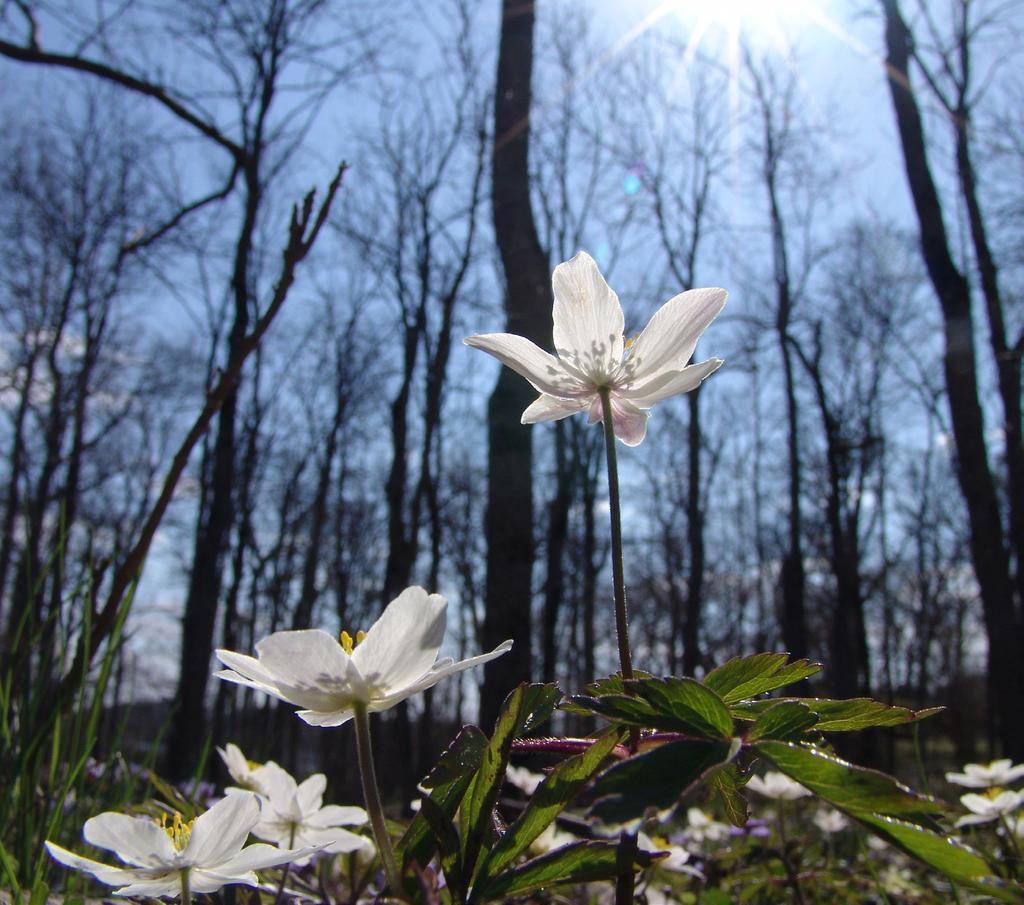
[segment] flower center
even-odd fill
[[[354,639],[347,631],[343,630],[340,634],[339,641],[341,645],[347,654],[352,655],[355,646],[362,642],[366,636],[365,632],[361,630],[357,631]]]
[[[195,819],[185,822],[180,813],[175,812],[169,826],[167,822],[167,815],[161,815],[161,823],[162,827],[171,840],[176,850],[181,853],[188,844]]]

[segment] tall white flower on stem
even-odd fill
[[[522,414],[522,424],[558,420],[577,412],[588,411],[591,424],[604,420],[601,390],[608,390],[615,436],[629,446],[637,446],[645,437],[649,409],[656,403],[671,396],[693,390],[723,363],[716,357],[688,366],[699,337],[723,307],[728,293],[720,288],[695,289],[679,294],[663,304],[634,342],[624,340],[624,315],[616,293],[607,284],[593,259],[583,251],[555,268],[553,275],[553,338],[557,358],[523,337],[505,333],[472,335],[464,343],[486,351],[528,380],[542,394]]]
[[[261,843],[242,847],[260,818],[260,804],[253,793],[238,793],[223,799],[193,821],[185,824],[177,814],[170,826],[163,826],[150,818],[107,812],[86,820],[82,836],[90,845],[112,851],[123,862],[123,866],[110,865],[75,854],[52,842],[45,843],[50,855],[62,865],[91,874],[105,884],[117,887],[115,895],[158,897],[179,895],[186,904],[192,893],[211,893],[229,884],[258,885],[256,870],[284,864],[311,854],[316,848],[287,850]]]
[[[276,632],[256,644],[257,658],[225,650],[216,650],[217,658],[228,668],[215,673],[217,677],[259,690],[300,707],[298,716],[311,725],[328,727],[341,725],[354,717],[356,704],[371,712],[383,711],[432,686],[448,675],[482,664],[510,650],[513,641],[505,641],[491,652],[459,661],[437,657],[446,629],[446,599],[417,587],[409,587],[394,599],[366,633],[359,632],[354,640],[344,631],[339,639],[319,629]]]

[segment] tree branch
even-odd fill
[[[58,706],[69,700],[89,669],[93,656],[115,627],[123,598],[130,585],[138,578],[155,533],[170,504],[177,484],[187,465],[192,452],[228,395],[239,383],[245,361],[259,345],[283,304],[294,281],[296,269],[309,253],[328,215],[347,165],[342,162],[328,189],[325,198],[314,218],[313,209],[315,189],[307,194],[300,210],[297,205],[293,207],[287,245],[283,251],[281,272],[270,305],[249,334],[245,336],[222,372],[216,385],[207,395],[205,404],[175,455],[163,483],[161,492],[143,526],[140,537],[114,575],[111,588],[101,609],[93,614],[90,634],[80,639],[72,667],[61,681],[57,694]]]

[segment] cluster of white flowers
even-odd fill
[[[136,817],[107,811],[86,821],[83,830],[84,840],[93,846],[111,851],[123,862],[123,866],[113,866],[77,855],[51,842],[46,842],[47,850],[58,863],[91,874],[103,883],[116,887],[116,895],[157,897],[183,895],[187,888],[196,893],[212,893],[229,884],[258,885],[256,870],[285,864],[310,855],[315,849],[283,849],[262,843],[242,847],[262,816],[258,795],[247,792],[227,796],[193,821],[184,823],[176,813],[169,826],[147,817]]]
[[[372,822],[391,884],[397,881],[378,796],[372,805],[364,774],[367,809],[322,804],[327,778],[318,773],[299,783],[275,762],[251,764],[234,744],[218,751],[238,787],[228,788],[226,797],[188,824],[177,814],[169,827],[148,818],[107,812],[85,822],[85,842],[114,852],[125,866],[112,866],[76,855],[52,842],[45,843],[55,861],[91,874],[121,895],[172,896],[212,892],[231,883],[257,885],[256,869],[291,863],[302,865],[315,853],[373,852],[373,843],[346,828]],[[699,336],[723,307],[727,293],[721,289],[699,289],[681,293],[662,306],[634,341],[625,340],[622,307],[590,256],[583,251],[553,271],[553,337],[557,358],[522,337],[495,333],[469,337],[465,343],[485,350],[526,378],[542,395],[522,414],[523,423],[557,420],[587,410],[593,424],[609,414],[615,436],[632,447],[644,440],[650,406],[669,396],[690,391],[723,363],[717,357],[689,366]],[[456,672],[480,665],[510,650],[509,640],[489,652],[457,662],[438,656],[446,628],[446,599],[411,586],[393,600],[367,632],[337,637],[318,629],[276,632],[257,643],[255,657],[227,650],[215,652],[224,667],[218,678],[255,689],[299,707],[298,716],[312,726],[336,726],[356,718],[357,738],[368,737],[365,714],[388,709]],[[662,853],[661,868],[695,874],[685,848],[639,834],[641,850]],[[718,839],[728,830],[708,818],[695,821],[692,809],[689,838]],[[530,795],[544,777],[511,767],[507,778]],[[533,843],[536,851],[573,839],[553,825]],[[760,790],[771,797],[798,797],[789,793],[767,774]],[[265,841],[243,848],[250,834]]]
[[[160,820],[108,811],[86,821],[82,834],[88,844],[114,852],[125,866],[111,866],[73,853],[47,840],[46,846],[52,857],[63,865],[89,873],[115,889],[117,895],[154,897],[213,892],[228,884],[258,885],[256,870],[286,864],[305,865],[315,853],[359,853],[371,857],[375,850],[372,841],[342,828],[366,824],[368,818],[363,808],[322,804],[327,777],[318,773],[299,784],[289,773],[272,761],[262,764],[251,763],[234,744],[218,751],[238,787],[226,788],[226,796],[193,820],[186,822],[176,813]],[[271,843],[243,846],[250,835]]]
[[[962,773],[951,772],[946,774],[947,782],[965,787],[985,791],[965,793],[959,800],[969,812],[956,820],[956,828],[998,821],[1006,821],[1015,835],[1021,835],[1024,828],[1024,818],[1014,818],[1010,816],[1024,805],[1024,793],[1004,788],[1024,778],[1024,764],[1013,765],[1010,759],[998,759],[986,765],[966,764]]]

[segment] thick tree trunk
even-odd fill
[[[169,775],[176,778],[188,775],[194,767],[205,741],[206,730],[205,696],[210,672],[209,668],[221,592],[223,557],[234,521],[235,499],[236,417],[239,390],[235,387],[228,392],[218,415],[217,430],[212,453],[212,466],[206,506],[200,506],[189,586],[182,623],[182,637],[178,688],[170,736],[175,742],[168,748],[166,768]],[[248,330],[250,299],[249,266],[261,195],[257,157],[253,156],[245,168],[246,194],[245,215],[236,248],[231,287],[234,307],[233,321],[228,340],[228,361],[235,358]]]
[[[555,434],[555,492],[549,504],[548,513],[546,572],[542,626],[542,654],[543,676],[548,682],[556,679],[558,654],[557,647],[557,633],[560,611],[564,595],[564,552],[567,539],[569,510],[572,499],[572,472],[579,465],[570,455],[565,438],[566,426],[562,421],[554,424]]]
[[[511,637],[514,649],[486,665],[481,705],[481,721],[486,727],[493,721],[504,698],[518,682],[531,679],[531,580],[534,557],[531,429],[520,424],[520,415],[536,394],[522,378],[503,367],[488,404],[488,506],[485,521],[487,548],[486,604],[482,644],[486,650]],[[495,92],[495,143],[492,167],[492,203],[495,232],[506,280],[506,331],[523,335],[544,346],[550,345],[550,298],[548,261],[540,245],[531,206],[528,157],[533,50],[534,7],[519,0],[504,0]]]
[[[700,387],[696,387],[687,397],[689,410],[688,445],[687,540],[690,564],[685,617],[683,628],[683,646],[682,667],[684,676],[694,676],[701,659],[699,637],[702,612],[705,565],[704,516],[702,504],[702,436],[699,405]]]
[[[972,559],[982,601],[989,646],[989,676],[998,733],[1005,755],[1018,759],[1024,756],[1024,722],[1019,719],[1019,702],[1024,696],[1024,669],[1019,654],[1024,641],[1014,601],[1008,554],[993,475],[989,466],[982,409],[979,402],[971,304],[968,284],[953,261],[943,220],[942,209],[929,166],[921,116],[911,88],[908,66],[911,37],[895,0],[882,0],[886,24],[888,81],[902,147],[907,177],[921,233],[922,255],[941,308],[944,324],[944,370],[957,456],[957,477],[966,503],[971,531],[970,544]]]

